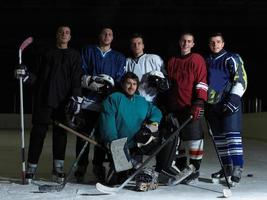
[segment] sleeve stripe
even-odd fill
[[[208,89],[208,85],[207,84],[203,82],[199,82],[196,86],[197,91],[199,89],[203,89],[201,90],[207,91]]]

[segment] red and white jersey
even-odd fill
[[[207,92],[208,88],[207,81],[207,71],[205,61],[202,56],[196,53],[191,53],[185,56],[175,57],[171,58],[168,62],[167,69],[168,76],[170,81],[172,85],[172,88],[169,96],[169,100],[170,106],[176,110],[181,110],[186,107],[191,106],[192,102],[196,99],[201,99],[205,101],[207,100]]]

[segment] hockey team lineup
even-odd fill
[[[208,134],[214,148],[220,171],[211,174],[209,181],[222,186],[219,192],[224,198],[232,197],[232,188],[238,187],[242,183],[241,179],[243,170],[243,151],[240,122],[242,117],[241,99],[247,88],[247,78],[243,61],[239,54],[226,51],[224,47],[224,39],[222,33],[215,33],[209,37],[210,56],[204,59],[201,54],[190,51],[194,46],[194,35],[188,31],[180,34],[178,56],[173,56],[165,64],[161,57],[155,54],[145,53],[143,35],[134,33],[130,40],[130,49],[133,56],[127,58],[121,53],[112,49],[113,31],[110,27],[103,28],[98,35],[99,44],[84,46],[80,52],[69,47],[68,43],[71,39],[71,29],[67,26],[59,26],[56,33],[56,45],[43,54],[37,63],[34,71],[29,71],[27,65],[23,61],[23,54],[27,46],[34,42],[32,37],[27,38],[19,48],[19,64],[15,71],[15,76],[19,81],[20,93],[22,185],[30,184],[37,185],[39,193],[63,192],[71,177],[75,177],[77,184],[83,184],[89,162],[89,153],[93,155],[92,164],[92,171],[96,178],[95,188],[101,193],[113,195],[119,193],[132,184],[134,191],[147,192],[165,187],[175,187],[180,184],[189,185],[200,179],[201,165],[204,154],[204,133]],[[38,163],[42,150],[47,130],[51,124],[53,128],[53,162],[52,177],[53,183],[38,180],[34,177],[38,171]],[[23,87],[33,87],[33,95],[34,99],[28,156],[25,155],[23,92]],[[69,170],[65,174],[64,163],[67,139],[67,134],[74,134],[76,138],[76,157]],[[151,160],[156,161],[153,166],[149,165]],[[90,145],[93,145],[93,152],[90,152]],[[108,162],[107,167],[102,164]]]

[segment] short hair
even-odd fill
[[[61,24],[57,26],[56,30],[57,34],[61,28],[62,29],[64,27],[68,27],[70,30],[71,32],[71,29],[70,25],[65,24]]]
[[[122,76],[121,80],[121,84],[126,83],[124,82],[128,79],[132,79],[136,81],[138,86],[139,84],[139,79],[137,75],[135,73],[131,72],[127,72]]]
[[[134,33],[130,38],[130,44],[131,42],[134,38],[141,38],[144,44],[144,38],[142,34],[138,33]]]
[[[224,38],[222,33],[220,32],[214,32],[210,34],[209,39],[209,40],[213,37],[221,37],[223,42],[224,42]]]
[[[195,41],[195,38],[193,33],[189,31],[185,31],[181,33],[180,36],[179,40],[183,37],[181,36],[188,35],[189,35],[193,37],[193,41]]]

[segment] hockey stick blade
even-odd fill
[[[48,184],[39,186],[39,188],[38,188],[40,192],[58,192],[62,190],[64,188],[65,184],[57,185],[46,185]]]
[[[104,185],[100,183],[97,183],[96,185],[96,189],[101,192],[105,194],[115,194],[125,186],[123,185],[122,185],[119,187],[109,187]]]
[[[230,189],[223,189],[223,195],[226,199],[227,198],[232,196],[232,193]]]
[[[29,45],[33,42],[33,37],[29,37],[25,40],[24,41],[21,45],[19,49],[21,51],[22,51]]]
[[[170,137],[155,150],[154,153],[149,156],[140,166],[135,172],[118,187],[109,187],[99,183],[96,184],[96,189],[101,192],[103,193],[110,194],[114,194],[118,192],[125,186],[139,173],[140,173],[143,168],[153,159],[155,155],[157,155],[166,144],[175,138],[186,125],[190,122],[193,117],[191,115],[177,130],[172,133]]]

